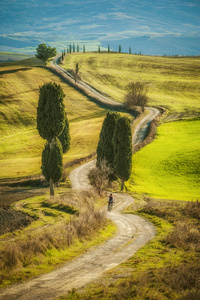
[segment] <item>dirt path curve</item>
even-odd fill
[[[105,271],[110,269],[125,261],[150,240],[154,237],[154,227],[149,222],[138,216],[134,215],[122,215],[120,212],[127,206],[132,203],[133,199],[129,196],[120,194],[115,194],[116,202],[115,207],[111,213],[109,213],[109,218],[116,223],[118,230],[117,235],[102,245],[91,249],[85,254],[70,262],[50,273],[46,274],[22,284],[15,285],[0,292],[0,299],[9,300],[34,300],[39,299],[43,300],[48,299],[52,299],[66,293],[73,288],[81,288],[81,287],[102,275]]]
[[[84,254],[50,273],[38,277],[21,284],[17,284],[6,289],[0,291],[0,299],[5,300],[36,300],[40,299],[44,300],[48,299],[52,299],[66,293],[73,288],[80,288],[100,276],[106,271],[116,266],[130,258],[135,252],[143,246],[155,236],[155,230],[153,225],[146,220],[138,216],[130,214],[122,214],[123,209],[130,205],[133,201],[133,198],[126,194],[115,194],[115,204],[112,212],[108,213],[106,212],[108,218],[112,220],[117,225],[118,229],[117,235],[98,247],[94,247]],[[92,161],[79,167],[71,172],[70,177],[73,189],[77,190],[90,188],[88,183],[87,174],[94,165],[96,161]],[[150,121],[148,117],[145,122],[141,122],[136,128],[133,139],[134,140],[136,136],[140,136],[138,143],[141,140],[140,127],[142,131],[145,124]]]

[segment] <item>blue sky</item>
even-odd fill
[[[0,51],[4,51],[26,53],[34,53],[38,44],[45,43],[53,47],[60,51],[67,47],[69,43],[79,43],[80,49],[84,43],[86,50],[97,50],[98,44],[105,50],[110,43],[110,48],[117,51],[120,43],[123,52],[128,52],[130,46],[133,54],[134,52],[152,55],[200,55],[200,0],[132,0],[79,0],[75,1],[71,0],[14,0],[4,1],[0,0]]]

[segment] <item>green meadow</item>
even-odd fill
[[[146,83],[148,87],[149,105],[156,106],[160,105],[169,109],[171,113],[198,113],[200,109],[200,57],[158,57],[138,55],[132,55],[120,53],[84,53],[76,53],[66,56],[64,67],[67,69],[74,69],[77,61],[79,65],[79,73],[82,79],[117,101],[122,102],[126,93],[125,86],[131,81],[142,81]]]
[[[195,200],[199,199],[200,193],[200,179],[199,175],[200,169],[200,119],[193,120],[185,120],[167,123],[162,124],[158,129],[157,136],[153,143],[146,146],[138,152],[133,155],[133,161],[132,174],[127,185],[133,193],[144,194],[154,198],[178,200]]]

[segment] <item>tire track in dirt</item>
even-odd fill
[[[50,273],[42,275],[37,278],[7,288],[0,291],[0,299],[5,300],[21,300],[52,299],[66,293],[73,288],[80,288],[103,275],[104,272],[116,266],[125,261],[155,236],[155,228],[150,222],[136,215],[128,214],[122,214],[123,209],[130,205],[133,201],[132,197],[126,194],[115,193],[115,205],[111,213],[107,213],[105,207],[104,209],[107,216],[110,219],[118,226],[118,233],[108,241],[97,247],[94,247],[84,254]],[[90,162],[81,166],[71,172],[70,177],[72,185],[72,189],[78,190],[82,190],[90,188],[88,181],[87,174],[91,168],[95,165],[95,161]],[[134,134],[133,140],[136,135],[140,135],[140,128],[144,127],[141,121]],[[149,122],[148,117],[145,122]]]

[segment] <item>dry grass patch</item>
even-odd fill
[[[97,196],[91,192],[84,192],[77,194],[73,194],[63,195],[54,199],[48,199],[42,202],[42,206],[44,209],[35,214],[39,217],[36,221],[39,227],[34,227],[34,221],[30,228],[28,227],[22,232],[17,234],[11,238],[2,236],[0,246],[0,277],[3,283],[10,280],[13,281],[21,279],[19,273],[26,277],[31,275],[38,266],[46,262],[48,265],[48,256],[52,257],[54,249],[58,251],[55,264],[57,265],[62,262],[63,258],[59,258],[59,252],[65,251],[70,247],[77,243],[81,243],[92,238],[107,225],[107,220],[103,211],[100,211],[95,208],[94,199]],[[45,218],[51,214],[56,216],[60,212],[70,214],[71,218],[56,218],[53,223],[44,223]],[[30,208],[30,204],[26,201],[21,201],[21,208],[26,211]],[[30,272],[26,274],[27,267]],[[66,256],[64,260],[68,260]],[[18,203],[17,207],[20,207]]]

